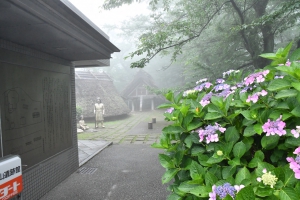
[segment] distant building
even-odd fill
[[[90,21],[67,0],[0,0],[0,133],[1,138],[0,147],[0,156],[12,155],[20,155],[22,164],[23,180],[24,189],[21,195],[23,200],[38,200],[79,168],[78,154],[78,147],[76,121],[75,72],[75,67],[108,66],[111,54],[120,50],[110,42],[108,36]]]
[[[100,98],[102,102],[105,106],[105,118],[125,115],[129,113],[130,111],[125,102],[118,92],[113,83],[112,79],[104,72],[80,71],[75,71],[75,77],[76,99],[76,105],[82,108],[84,118],[94,118],[94,107],[97,97],[101,97]]]
[[[153,110],[159,105],[163,102],[163,98],[160,96],[155,94],[149,90],[149,88],[156,89],[158,89],[156,85],[154,83],[152,78],[150,74],[141,69],[135,74],[134,78],[127,86],[123,91],[121,95],[127,103],[128,106],[131,111],[136,111]]]

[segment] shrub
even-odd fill
[[[163,104],[160,108],[168,108],[164,115],[166,120],[173,122],[163,129],[159,142],[152,145],[153,147],[164,149],[165,153],[159,154],[160,163],[167,170],[162,177],[162,183],[167,183],[172,180],[168,188],[171,192],[167,200],[194,199],[207,199],[211,200],[222,199],[250,200],[254,199],[283,200],[300,200],[300,140],[299,136],[300,128],[300,61],[300,49],[295,50],[289,57],[292,42],[287,47],[281,48],[275,53],[268,53],[260,56],[273,60],[270,65],[251,74],[242,76],[242,72],[233,70],[223,73],[223,78],[212,83],[205,79],[198,81],[195,88],[176,94],[170,91],[165,96],[169,103]]]
[[[81,118],[82,114],[83,110],[82,112],[82,107],[78,106],[76,106],[76,117],[77,123]]]

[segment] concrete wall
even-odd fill
[[[78,169],[78,148],[76,128],[76,111],[75,88],[75,78],[74,69],[70,62],[6,41],[0,40],[0,98],[1,126],[0,133],[4,142],[0,144],[2,150],[0,156],[4,156],[10,154],[17,154],[21,155],[22,161],[22,165],[28,165],[22,167],[23,171],[23,185],[24,189],[22,195],[22,200],[37,200]],[[9,121],[7,109],[7,91],[14,91],[18,92],[23,91],[28,96],[27,101],[32,100],[36,106],[33,108],[40,111],[34,112],[35,117],[41,117],[41,120],[32,119],[18,122],[19,125],[9,126],[8,121]],[[52,102],[55,98],[59,101],[60,96],[48,97],[48,103],[54,105],[50,108],[45,107],[45,95],[49,89],[44,87],[40,80],[49,75],[52,80],[58,80],[60,83],[67,82],[65,89],[68,96],[61,97],[65,99],[65,102]],[[23,109],[31,109],[31,103],[23,104]],[[53,114],[60,109],[65,109],[57,115]],[[41,127],[37,132],[34,132],[37,124]],[[55,90],[60,90],[62,84],[55,88]],[[45,92],[39,92],[40,88],[44,88]],[[58,118],[64,119],[63,122],[59,122]],[[9,108],[14,110],[14,105]],[[29,131],[33,132],[31,137]],[[16,146],[14,148],[10,147],[12,145]],[[27,163],[23,163],[24,159]],[[23,114],[20,111],[19,115]]]

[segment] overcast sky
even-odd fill
[[[114,9],[110,10],[102,10],[100,6],[103,4],[104,0],[68,0],[75,6],[94,23],[104,31],[105,31],[103,27],[104,24],[118,24],[122,22],[123,20],[128,19],[138,14],[141,14],[147,12],[147,4],[143,3],[134,3],[130,5],[125,5],[119,8]]]

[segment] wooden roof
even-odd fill
[[[157,87],[154,83],[153,79],[150,74],[141,69],[135,74],[134,78],[122,92],[121,94],[125,99],[129,97],[130,93],[134,91],[137,88],[142,86],[145,87],[149,86],[149,87],[153,88],[157,88]]]
[[[105,105],[105,117],[119,116],[121,115],[128,114],[130,111],[127,105],[116,89],[111,78],[107,74],[103,72],[101,73],[97,72],[83,71],[75,71],[75,79],[76,101],[76,105],[81,107],[83,111],[84,118],[89,118],[94,117],[93,108],[98,96]]]

